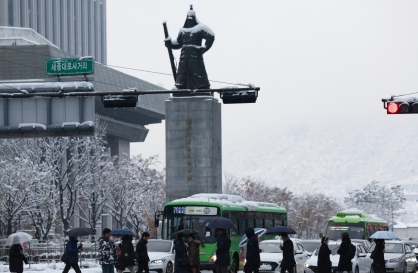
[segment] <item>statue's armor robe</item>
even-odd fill
[[[203,53],[210,49],[214,41],[214,36],[212,31],[206,26],[202,24],[198,24],[191,28],[183,28],[181,29],[177,38],[177,44],[174,40],[172,45],[173,49],[181,49],[181,54],[178,68],[177,79],[175,84],[178,89],[209,89],[210,85],[203,60]],[[202,39],[206,40],[205,46],[202,46]]]

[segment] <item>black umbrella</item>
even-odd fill
[[[204,226],[210,228],[215,228],[228,229],[232,228],[237,229],[236,225],[229,219],[228,218],[220,217],[212,217],[214,218],[209,218],[209,219],[203,222],[201,226]]]
[[[185,230],[181,230],[176,232],[171,235],[171,239],[175,239],[179,233],[184,234],[186,236],[190,235],[191,234],[199,234],[199,232],[193,229],[183,229]]]
[[[275,227],[269,228],[265,234],[277,235],[281,235],[282,233],[293,234],[297,234],[297,233],[293,228],[282,226],[277,226]]]
[[[95,234],[96,230],[95,229],[87,228],[74,228],[67,232],[67,235],[70,237],[84,236],[91,235]]]

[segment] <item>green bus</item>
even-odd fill
[[[338,212],[337,212],[336,216],[331,217],[328,221],[325,233],[331,240],[337,240],[341,239],[341,233],[348,232],[351,239],[360,239],[367,240],[371,235],[377,231],[388,231],[388,222],[374,215],[369,215],[360,210],[356,209],[350,209]]]
[[[245,257],[243,252],[239,245],[241,237],[245,234],[245,229],[249,227],[258,228],[268,228],[276,226],[287,226],[287,213],[286,209],[275,204],[247,201],[240,196],[223,194],[197,194],[186,198],[175,200],[166,204],[162,213],[162,222],[161,235],[162,239],[170,239],[172,234],[177,231],[182,229],[191,228],[199,232],[199,236],[204,244],[200,248],[200,270],[216,270],[215,262],[216,260],[216,230],[200,226],[205,220],[211,217],[221,216],[229,219],[237,225],[237,230],[232,229],[228,231],[231,239],[231,260],[228,270],[235,272],[242,268]],[[263,236],[264,240],[269,236]]]

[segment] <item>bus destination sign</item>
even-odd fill
[[[50,76],[69,75],[85,75],[94,73],[94,58],[72,58],[70,59],[50,59],[46,60],[46,75]]]
[[[172,212],[175,214],[195,215],[217,215],[218,213],[218,208],[216,207],[210,207],[190,206],[182,206],[180,207],[172,207]]]

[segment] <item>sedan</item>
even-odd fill
[[[259,247],[262,251],[260,254],[260,261],[261,265],[259,271],[263,272],[270,271],[280,271],[280,265],[283,258],[283,253],[279,246],[284,243],[280,240],[267,240],[260,242]],[[304,265],[308,258],[308,253],[300,243],[293,241],[295,257],[296,264],[295,273],[304,273]]]
[[[402,241],[385,241],[385,252],[384,256],[386,264],[386,272],[401,272],[405,273],[414,271],[416,264],[416,258],[410,246]],[[369,253],[371,254],[375,247],[375,243],[373,243],[369,249]]]
[[[357,243],[352,243],[356,248],[355,256],[352,260],[352,272],[359,273],[367,273],[372,272],[372,261],[368,255],[366,249],[362,245]],[[336,272],[338,265],[340,256],[337,252],[340,246],[341,242],[329,242],[328,246],[331,251],[330,260],[331,258],[333,272]],[[305,268],[309,269],[316,273],[318,271],[317,264],[318,260],[318,256],[319,246],[313,253],[310,259],[308,259],[305,265]]]
[[[149,239],[147,245],[148,255],[150,260],[149,263],[149,271],[155,271],[159,273],[173,273],[174,269],[174,260],[175,258],[173,240],[167,240]],[[135,265],[134,271],[136,272],[138,271],[138,267],[139,266]],[[125,272],[129,272],[129,270],[125,269]]]

